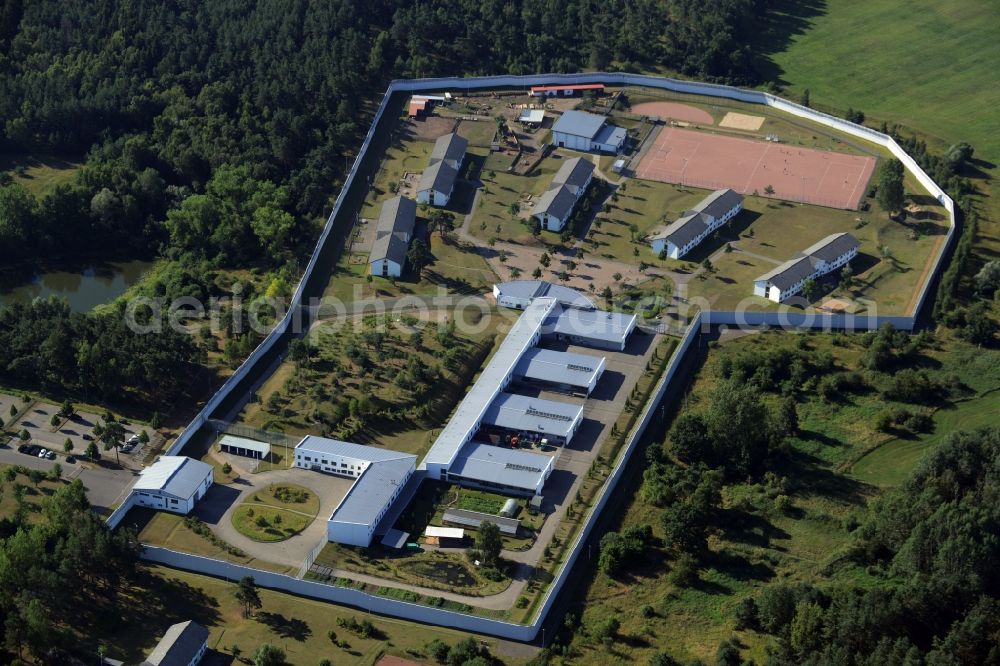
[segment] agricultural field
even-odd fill
[[[441,425],[493,347],[493,335],[502,318],[491,315],[483,331],[469,336],[441,322],[422,322],[404,315],[402,320],[385,325],[373,316],[318,326],[309,337],[308,356],[297,361],[286,360],[258,391],[259,400],[249,403],[240,418],[241,423],[267,430],[278,430],[292,435],[318,434],[361,443],[378,444],[409,453],[421,454],[431,445],[430,431]]]

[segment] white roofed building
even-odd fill
[[[214,482],[214,471],[212,465],[184,456],[161,456],[156,462],[141,471],[138,479],[132,489],[130,497],[134,506],[141,506],[154,509],[165,510],[186,515],[205,494]]]
[[[464,485],[511,494],[529,496],[542,494],[543,488],[554,467],[555,457],[526,451],[495,446],[478,442],[472,442],[464,448],[461,454],[447,472],[447,480]]]
[[[582,393],[589,396],[596,386],[605,369],[606,359],[602,357],[538,348],[526,351],[514,369],[515,380],[527,384],[544,386],[571,393]]]
[[[615,351],[624,351],[628,339],[637,325],[637,316],[598,310],[560,309],[552,313],[546,322],[543,331],[543,335],[558,340],[580,345]]]
[[[553,145],[582,151],[616,153],[620,152],[627,137],[627,131],[623,128],[607,124],[605,116],[575,110],[565,111],[554,124],[552,129]]]
[[[395,451],[309,435],[295,447],[294,466],[356,479],[348,492],[333,511],[328,521],[328,540],[342,544],[367,547],[374,537],[376,527],[392,506],[415,469],[416,456]]]
[[[482,424],[515,435],[548,439],[551,444],[564,445],[569,443],[583,420],[583,406],[511,393],[501,393],[491,404],[484,414]]]
[[[560,305],[585,309],[592,309],[596,307],[592,300],[581,292],[571,288],[540,280],[516,280],[494,284],[493,293],[498,305],[509,308],[523,310],[530,304],[533,299],[540,297],[547,297],[556,299]]]

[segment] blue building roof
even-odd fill
[[[554,132],[566,133],[591,139],[598,135],[605,122],[605,117],[581,111],[571,110],[565,112],[554,124],[552,130]]]
[[[597,375],[602,372],[605,364],[605,358],[575,353],[538,348],[534,348],[525,353],[515,368],[515,376],[585,388],[589,388]]]
[[[308,435],[296,446],[296,450],[358,459],[369,463],[334,510],[330,519],[339,522],[366,525],[374,525],[404,483],[415,468],[416,456],[386,449]]]
[[[565,438],[569,438],[582,417],[583,406],[571,403],[549,400],[509,393],[501,393],[485,412],[483,419],[484,423],[510,430],[531,432]]]
[[[492,483],[500,483],[507,486],[534,491],[545,478],[552,461],[552,457],[541,454],[495,446],[478,442],[472,442],[465,446],[461,453],[449,470],[449,475],[456,475],[464,478]]]

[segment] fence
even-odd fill
[[[691,94],[714,96],[771,107],[886,147],[947,210],[952,223],[927,280],[922,286],[913,312],[897,317],[869,317],[839,314],[810,315],[795,313],[708,312],[696,315],[649,402],[558,573],[530,624],[521,625],[379,597],[355,590],[339,588],[155,547],[147,547],[144,557],[151,561],[231,579],[253,574],[261,585],[411,620],[525,641],[534,639],[579,556],[580,547],[590,535],[652,415],[675,376],[679,364],[704,325],[792,326],[829,329],[877,327],[888,320],[901,329],[912,329],[928,295],[928,290],[941,271],[941,261],[953,242],[956,228],[953,202],[891,137],[833,116],[798,105],[768,93],[711,84],[624,73],[583,73],[467,78],[447,78],[393,81],[388,89],[329,216],[284,318],[228,379],[166,452],[175,455],[206,423],[207,419],[288,333],[290,324],[301,316],[303,294],[329,239],[381,120],[395,93],[446,90],[467,92],[492,88],[522,88],[545,84],[603,83],[607,85],[643,86]]]

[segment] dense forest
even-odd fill
[[[18,507],[14,516],[0,518],[0,631],[3,639],[0,657],[4,663],[25,663],[20,659],[34,653],[46,665],[78,663],[70,654],[94,638],[78,634],[99,617],[110,618],[120,594],[136,576],[140,548],[135,533],[126,529],[110,532],[101,516],[92,511],[80,479],[65,483],[50,492],[33,514],[25,497],[27,493],[40,494],[38,481],[33,481],[34,489],[21,483],[29,470],[6,467],[0,482],[0,492],[12,493]]]
[[[75,177],[37,197],[7,174],[0,173],[0,266],[7,279],[70,261],[158,257],[168,262],[142,291],[168,300],[182,295],[215,295],[232,284],[217,272],[252,267],[286,290],[296,281],[351,154],[359,143],[380,92],[392,77],[667,67],[716,81],[754,83],[746,42],[764,8],[764,0],[575,0],[564,2],[449,0],[356,3],[349,0],[260,3],[238,0],[202,3],[179,0],[32,2],[0,0],[0,153],[60,155],[84,160]],[[30,334],[17,320],[26,315],[38,329],[65,331],[69,351],[82,347],[88,327],[116,328],[113,323],[62,325],[67,316],[57,308],[36,307],[0,318],[0,337],[6,342],[0,378],[40,389],[59,381],[56,371],[39,372],[38,332]],[[157,381],[158,359],[139,358],[134,364],[141,372],[110,372],[137,400],[153,401],[143,387]],[[151,348],[155,357],[193,358],[180,339],[161,337]],[[95,383],[84,367],[58,366],[70,391]],[[227,340],[233,359],[252,346],[252,339]],[[122,349],[142,354],[142,347],[121,331]]]

